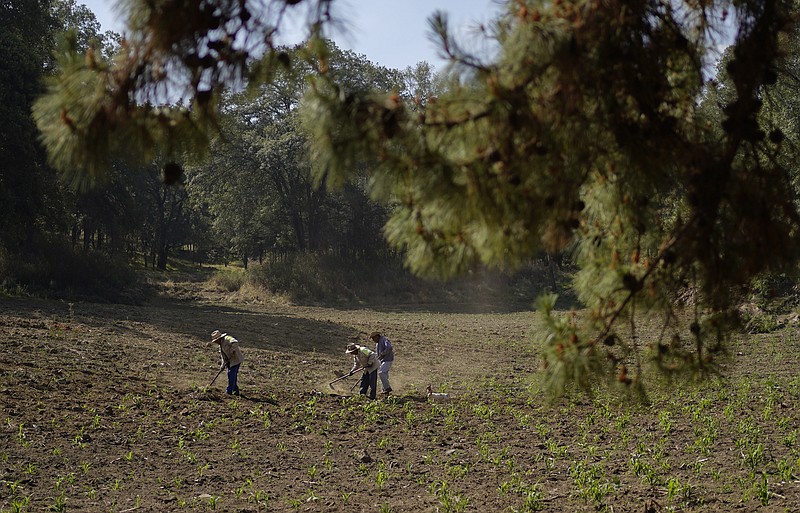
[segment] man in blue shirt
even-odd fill
[[[376,331],[369,336],[376,344],[375,352],[380,362],[378,372],[378,376],[381,382],[383,393],[388,396],[392,391],[389,381],[389,371],[393,363],[394,356],[392,345],[387,337]]]

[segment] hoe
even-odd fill
[[[332,390],[334,384],[351,376],[356,372],[360,370],[363,370],[363,368],[357,368],[350,372],[345,374],[342,376],[334,380],[329,383],[329,386]],[[355,383],[351,389],[351,390],[355,387]],[[358,381],[356,381],[357,385]]]

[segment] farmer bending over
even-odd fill
[[[239,395],[239,388],[237,383],[239,367],[244,359],[244,356],[239,346],[238,340],[226,333],[221,333],[218,329],[211,333],[212,343],[219,344],[220,355],[222,360],[220,370],[227,367],[228,385],[226,391],[227,394],[232,394]]]
[[[346,354],[353,355],[353,366],[348,375],[352,375],[357,369],[363,369],[360,392],[363,395],[367,395],[368,388],[370,392],[368,396],[371,400],[376,398],[377,380],[377,372],[379,365],[379,361],[375,352],[368,348],[357,344],[351,343],[346,347]]]

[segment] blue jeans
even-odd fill
[[[228,378],[228,385],[226,389],[227,394],[239,393],[239,388],[237,382],[239,368],[240,364],[236,365],[228,368],[227,374]]]
[[[377,370],[376,370],[372,372],[365,372],[362,374],[361,383],[360,393],[363,395],[367,395],[368,389],[371,389],[371,393],[367,396],[371,399],[376,399],[377,381]]]

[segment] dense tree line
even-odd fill
[[[209,141],[209,151],[196,152],[184,145],[147,151],[124,143],[97,173],[86,175],[80,165],[63,167],[59,176],[50,165],[75,149],[68,141],[48,159],[30,112],[53,106],[33,103],[46,91],[45,84],[74,87],[72,99],[84,101],[108,89],[91,75],[99,70],[109,71],[129,44],[113,32],[102,33],[93,12],[71,0],[4,3],[0,9],[5,46],[0,91],[5,123],[0,170],[7,213],[0,222],[0,269],[5,287],[65,288],[104,287],[86,275],[96,266],[108,266],[106,277],[134,265],[165,270],[171,258],[180,255],[198,262],[216,262],[282,260],[299,253],[330,254],[344,261],[397,258],[380,235],[390,207],[368,199],[366,172],[335,193],[311,176],[307,136],[299,121],[298,108],[307,84],[302,77],[311,71],[303,47],[280,49],[295,66],[280,66],[269,83],[256,90],[227,92],[215,100],[220,106],[219,129]],[[429,87],[434,73],[426,64],[404,72],[378,67],[362,56],[330,46],[331,65],[350,88],[384,90]],[[61,125],[70,133],[79,132],[80,116],[56,106]],[[104,142],[99,138],[81,154],[86,159],[103,150]],[[156,113],[170,108],[146,102],[142,109]],[[71,83],[61,77],[76,72]],[[181,133],[201,134],[200,129]]]
[[[344,260],[375,258],[386,252],[387,247],[380,235],[389,209],[369,201],[363,170],[360,178],[349,183],[341,191],[328,191],[323,178],[316,182],[311,173],[307,135],[299,121],[299,104],[307,86],[303,77],[311,71],[303,60],[304,48],[285,49],[285,57],[296,65],[278,69],[270,82],[255,90],[224,95],[220,100],[220,134],[211,142],[210,157],[187,170],[186,177],[188,190],[207,205],[219,240],[228,241],[231,254],[247,264],[248,258],[280,258],[295,252],[309,252],[338,255]],[[365,90],[377,89],[387,91],[403,86],[404,73],[375,66],[364,57],[349,51],[342,51],[331,44],[332,61],[341,77],[350,87]]]
[[[5,2],[0,8],[0,35],[8,51],[3,53],[0,86],[4,122],[0,162],[3,201],[7,209],[0,222],[0,270],[5,286],[82,290],[86,288],[114,289],[115,276],[125,282],[127,260],[137,236],[153,245],[150,241],[168,215],[156,209],[167,202],[158,193],[169,195],[175,192],[165,190],[158,175],[142,166],[132,170],[120,161],[100,189],[75,189],[51,168],[39,143],[40,135],[33,122],[31,111],[34,100],[44,92],[44,80],[60,70],[55,55],[68,47],[89,54],[96,52],[100,58],[110,58],[119,46],[119,36],[110,32],[103,34],[93,12],[72,0]],[[97,265],[106,266],[108,271],[93,273]]]

